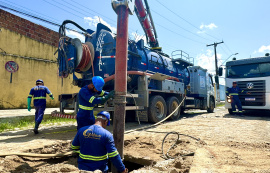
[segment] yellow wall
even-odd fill
[[[58,95],[65,93],[65,94],[72,93],[77,93],[79,90],[78,86],[72,86],[72,76],[65,79],[62,86],[61,78],[58,77],[58,68],[56,63],[47,62],[34,60],[26,59],[20,57],[16,57],[8,55],[4,55],[0,54],[0,108],[26,108],[27,102],[27,97],[31,88],[35,86],[35,81],[38,79],[43,79],[45,86],[47,86],[53,94],[55,98],[53,101],[47,97],[47,107],[58,107],[59,103],[58,99]],[[13,54],[28,57],[51,60],[56,61],[57,55],[53,55],[57,48],[45,43],[39,42],[27,37],[12,31],[2,28],[1,27],[0,36],[0,52],[4,51],[8,54]],[[12,83],[10,83],[10,73],[5,70],[5,63],[8,61],[15,61],[19,66],[19,70],[13,74]]]

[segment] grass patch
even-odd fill
[[[22,117],[8,118],[4,118],[0,119],[0,132],[7,131],[17,130],[22,129],[33,128],[35,124],[34,116],[30,116],[26,117]],[[44,115],[41,125],[41,126],[46,125],[59,125],[63,123],[71,123],[69,122],[75,123],[76,121],[76,119],[68,119],[56,117],[52,117],[51,115]]]
[[[225,105],[225,103],[219,103],[215,106],[218,107],[224,107]]]

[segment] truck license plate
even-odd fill
[[[245,101],[255,101],[257,99],[253,98],[245,98]]]

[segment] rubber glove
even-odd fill
[[[29,113],[31,110],[31,105],[30,107],[31,103],[31,99],[33,98],[27,98],[27,106]]]
[[[103,104],[108,100],[111,98],[113,98],[115,94],[115,91],[114,90],[112,91],[107,95],[101,98],[101,104]]]
[[[112,91],[107,95],[104,97],[107,97],[109,100],[109,98],[113,98],[115,94],[115,91],[114,90]]]

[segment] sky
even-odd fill
[[[187,53],[194,59],[194,64],[202,67],[208,69],[211,73],[215,73],[214,54],[214,46],[205,46],[216,42],[225,41],[217,46],[218,66],[222,65],[226,59],[230,60],[234,57],[240,59],[263,56],[270,51],[270,29],[269,14],[270,0],[206,0],[190,0],[186,1],[182,0],[148,0],[158,37],[159,44],[162,48],[163,52],[169,55],[175,50],[182,50]],[[108,26],[116,33],[117,20],[117,16],[111,5],[111,0],[10,0],[0,0],[0,4],[15,8],[24,10],[25,11],[60,24],[66,19],[73,20],[84,28],[95,30],[97,23],[101,21],[104,24]],[[144,38],[144,33],[135,14],[129,16],[129,35],[131,39]],[[58,31],[59,28],[43,22],[12,12],[11,13],[27,19],[35,23],[40,24],[53,30]],[[68,35],[72,37],[77,37],[84,40],[84,36],[72,31],[68,31]],[[71,24],[68,27],[74,28]],[[239,54],[234,56],[235,52]]]

